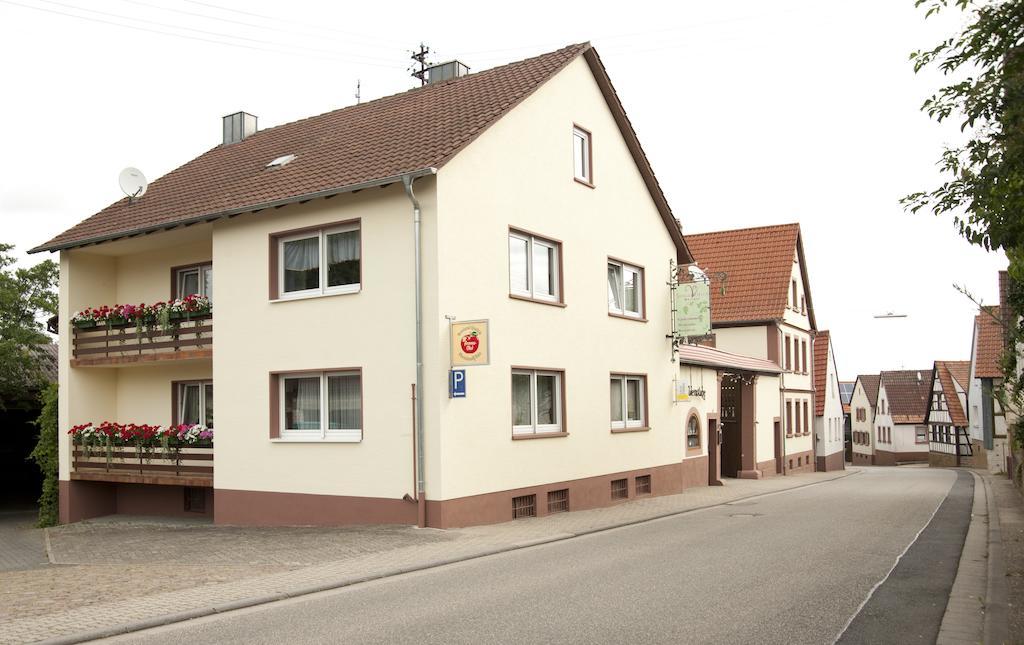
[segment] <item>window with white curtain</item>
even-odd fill
[[[280,397],[280,438],[285,439],[326,440],[359,442],[362,437],[362,414],[361,375],[358,371],[339,371],[335,372],[316,372],[282,375],[279,379]]]
[[[610,313],[639,318],[643,318],[643,269],[613,260],[609,260],[607,265],[608,277],[608,305]]]
[[[178,269],[175,273],[175,297],[180,298],[190,295],[199,295],[207,297],[212,301],[212,265],[203,265]]]
[[[645,377],[638,375],[613,374],[610,378],[610,401],[611,429],[638,428],[645,426],[646,391],[645,384]]]
[[[573,151],[574,173],[575,179],[592,185],[592,172],[591,133],[579,127],[573,127]]]
[[[181,382],[176,384],[177,390],[176,396],[177,400],[177,424],[201,424],[213,429],[213,385],[211,381],[196,381],[194,382]]]
[[[555,371],[523,370],[512,370],[512,413],[513,435],[521,435],[555,433],[563,432],[562,415],[562,373]]]
[[[559,290],[560,252],[560,244],[555,242],[524,233],[511,231],[509,235],[509,256],[510,294],[552,302],[561,302],[561,296]]]
[[[281,298],[358,292],[361,284],[361,255],[360,228],[358,222],[345,225],[300,233],[278,239],[278,293]]]

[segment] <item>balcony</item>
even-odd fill
[[[195,487],[211,487],[213,480],[213,462],[214,456],[212,447],[184,447],[167,455],[158,448],[141,452],[132,446],[110,447],[86,447],[76,444],[73,448],[71,480],[77,480],[140,484],[172,485]]]
[[[212,306],[207,298],[199,296],[188,296],[183,299],[155,305],[117,305],[113,308],[88,309],[75,315],[71,322],[71,366],[76,367],[99,366],[120,366],[168,360],[187,360],[208,359],[212,357],[213,333]]]

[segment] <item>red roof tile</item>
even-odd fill
[[[35,249],[53,251],[176,226],[347,191],[374,182],[397,179],[402,175],[441,167],[499,119],[582,54],[597,81],[649,191],[676,245],[679,262],[690,261],[683,236],[595,50],[587,42],[529,59],[256,132],[239,143],[218,146],[151,183],[146,194],[132,203],[125,197]],[[266,166],[272,159],[291,154],[297,157],[286,165],[269,171]]]
[[[823,416],[826,397],[830,394],[826,392],[827,376],[827,361],[830,338],[829,330],[822,330],[817,332],[813,342],[814,354],[813,360],[815,400],[815,416]]]
[[[712,288],[712,322],[748,322],[781,319],[787,306],[794,258],[797,253],[800,234],[799,223],[688,235],[685,240],[697,264],[709,274],[724,273],[728,276],[721,288]]]
[[[966,392],[968,388],[967,382],[969,371],[969,361],[935,361],[935,372],[940,382],[951,420],[954,426],[964,427],[968,426],[968,419],[962,405],[954,383],[954,378]]]
[[[931,385],[931,370],[916,370],[882,371],[881,376],[880,387],[884,387],[887,396],[889,413],[894,423],[900,424],[923,423],[927,412]]]
[[[1001,322],[1000,306],[991,306],[975,317],[975,321],[977,332],[977,338],[975,374],[976,378],[1002,378],[1003,374],[1000,365],[1003,349],[1003,336],[1004,332]]]

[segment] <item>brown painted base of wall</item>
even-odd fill
[[[928,452],[928,462],[930,467],[956,467],[957,465],[955,455],[951,454],[936,452]]]
[[[816,470],[823,472],[829,472],[845,469],[845,453],[841,450],[830,455],[816,457]]]
[[[852,453],[852,464],[860,466],[870,465],[874,465],[874,455],[863,453],[857,452]]]
[[[760,478],[770,477],[779,475],[776,462],[774,458],[756,464],[756,469],[760,472],[761,476]]]
[[[785,474],[791,475],[796,474],[810,473],[815,471],[815,467],[813,450],[787,454],[785,458]]]
[[[72,480],[59,480],[59,519],[62,524],[113,514],[177,517],[214,517],[214,497],[212,489],[205,488],[205,509],[201,512],[185,511],[185,488],[180,486],[168,486]]]
[[[219,489],[214,491],[217,499],[217,509],[214,518],[216,524],[262,526],[334,526],[358,524],[417,524],[417,503],[398,499],[310,494]]]
[[[988,461],[987,452],[984,448],[982,443],[975,440],[971,440],[972,450],[974,454],[971,456],[961,456],[958,463],[955,455],[937,452],[928,452],[928,459],[929,466],[936,467],[961,467],[987,469],[988,465]]]
[[[900,463],[929,462],[929,452],[893,452],[881,450],[876,450],[874,464],[881,466],[894,466]]]
[[[513,519],[513,497],[536,495],[536,516],[548,515],[548,492],[567,489],[570,511],[610,506],[640,497],[676,494],[686,488],[708,485],[708,457],[702,456],[687,459],[679,463],[567,481],[448,500],[427,502],[427,525],[438,528],[449,528],[505,522]],[[626,479],[628,497],[624,499],[611,499],[611,481]],[[650,495],[637,495],[636,478],[650,475]]]

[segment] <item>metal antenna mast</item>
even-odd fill
[[[357,101],[357,105],[361,103],[361,80],[357,78],[357,83],[355,95],[354,95]]]
[[[415,63],[411,68],[411,76],[420,80],[422,85],[426,85],[426,79],[427,57],[430,52],[430,48],[421,42],[419,46],[419,50],[411,53],[411,58]],[[416,68],[417,63],[419,68]]]

